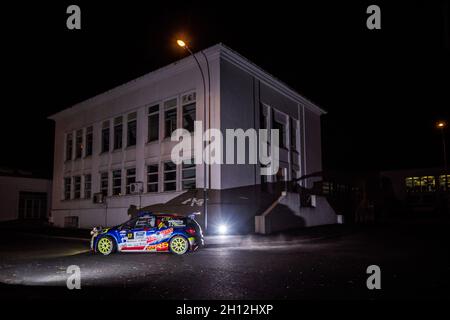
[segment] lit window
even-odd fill
[[[73,147],[73,138],[72,133],[68,133],[66,136],[66,160],[70,160],[72,159]]]
[[[76,133],[76,143],[75,158],[77,159],[82,157],[83,143],[83,130],[77,130]]]
[[[64,177],[64,200],[69,200],[71,197],[71,179],[70,177],[66,177],[65,179]]]
[[[177,126],[177,102],[176,98],[168,101],[167,100],[164,104],[164,117],[165,133],[165,137],[171,137],[172,132],[176,130]]]
[[[112,173],[112,181],[113,195],[121,195],[121,170],[114,170]]]
[[[91,126],[86,129],[86,141],[85,156],[90,156],[92,155],[93,147],[93,127]]]
[[[148,142],[156,141],[159,140],[159,105],[155,105],[148,108]]]
[[[414,191],[413,184],[413,179],[412,177],[408,177],[406,178],[405,179],[405,183],[406,191],[409,192]]]
[[[100,191],[103,195],[104,197],[108,196],[108,192],[109,180],[108,172],[105,172],[101,173],[100,187]]]
[[[84,198],[86,199],[90,199],[91,197],[91,184],[92,182],[91,175],[89,174],[85,175],[84,176]]]
[[[422,176],[421,179],[422,192],[434,192],[436,187],[435,178],[434,176]]]
[[[103,122],[102,127],[102,153],[107,152],[109,152],[110,148],[110,120]]]
[[[416,192],[420,192],[421,190],[421,188],[420,177],[412,177],[413,187],[413,191]]]
[[[439,182],[440,190],[441,190],[445,191],[450,190],[450,175],[440,175],[439,178]]]
[[[147,168],[147,192],[158,192],[158,165],[156,164],[152,165],[148,165]]]
[[[191,164],[187,164],[183,162],[182,167],[182,186],[183,190],[190,189],[195,189],[196,187],[196,167],[194,163],[193,164],[193,159],[191,159]]]
[[[332,194],[331,193],[331,183],[329,182],[323,182],[322,185],[322,190],[323,194],[328,195]]]
[[[130,185],[136,182],[136,170],[135,168],[131,168],[126,170],[126,194],[131,194],[131,190]]]
[[[128,115],[127,132],[127,146],[132,146],[136,145],[137,122],[137,114],[138,113],[134,112]]]
[[[172,191],[176,190],[176,166],[173,162],[169,161],[164,163],[164,191]]]
[[[122,143],[123,139],[122,134],[123,136],[123,130],[122,117],[118,117],[114,119],[114,150],[123,148],[122,147]]]
[[[73,176],[74,184],[74,199],[79,199],[81,196],[81,176],[75,176],[74,178]]]

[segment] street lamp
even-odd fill
[[[444,174],[447,174],[447,163],[446,146],[445,135],[444,131],[447,126],[447,122],[443,120],[441,120],[436,122],[436,128],[440,130],[442,135],[443,152],[444,160],[444,170],[445,170]]]
[[[206,130],[206,89],[205,77],[203,71],[203,70],[197,58],[193,53],[184,40],[178,39],[176,41],[179,46],[186,49],[196,62],[201,74],[203,86],[203,92],[204,104],[203,121],[205,125],[205,132]],[[205,227],[205,232],[207,229],[208,205],[207,178],[207,165],[205,161],[203,165],[204,171],[204,185],[203,189],[204,197],[204,205]],[[208,101],[210,106],[210,76],[209,63],[205,54],[202,50],[201,52],[205,59],[207,65],[208,77]]]

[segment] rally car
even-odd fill
[[[178,255],[182,255],[189,251],[195,251],[198,247],[203,245],[203,235],[200,225],[194,220],[193,216],[186,217],[182,216],[142,212],[136,217],[122,224],[115,227],[103,229],[100,227],[95,227],[91,232],[92,237],[91,242],[91,250],[96,253],[108,255],[115,252],[171,252]]]

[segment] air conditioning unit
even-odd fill
[[[93,203],[97,203],[99,204],[104,203],[104,197],[103,193],[99,192],[101,193],[94,193],[93,196]]]
[[[134,183],[131,183],[129,187],[130,187],[130,193],[133,194],[138,194],[142,193],[143,189],[142,187],[142,183],[138,182]]]

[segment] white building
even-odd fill
[[[203,165],[185,166],[181,165],[175,166],[170,161],[171,148],[177,143],[170,140],[170,134],[177,127],[190,128],[194,119],[203,121],[204,102],[202,78],[197,65],[191,55],[183,59],[71,107],[51,116],[55,123],[55,142],[52,214],[54,223],[59,226],[74,225],[84,228],[100,225],[113,225],[121,223],[128,218],[127,211],[130,205],[146,206],[171,200],[191,188],[203,188]],[[259,165],[213,165],[208,168],[210,189],[219,190],[249,186],[258,186],[262,183],[285,179],[289,180],[321,170],[321,151],[320,118],[324,111],[242,56],[223,45],[219,44],[204,50],[209,62],[211,87],[210,106],[207,110],[206,124],[210,121],[209,127],[224,130],[228,128],[279,128],[281,137],[280,164],[282,174],[261,179]],[[310,225],[335,222],[335,215],[327,212],[325,216],[304,225]],[[143,195],[130,194],[129,184],[142,181]],[[106,204],[93,203],[93,194],[100,192],[107,196]],[[198,52],[197,57],[207,76],[205,58]],[[312,181],[302,180],[305,187],[311,187]]]

